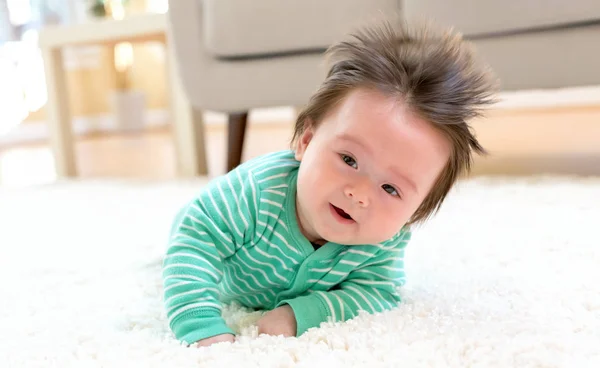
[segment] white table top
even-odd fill
[[[149,13],[141,15],[127,17],[121,20],[99,20],[81,24],[52,26],[44,28],[40,31],[39,42],[40,47],[45,48],[52,48],[82,44],[109,44],[126,41],[133,42],[156,41],[164,41],[167,24],[167,18],[166,14]]]

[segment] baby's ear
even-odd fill
[[[307,121],[305,125],[305,129],[296,142],[295,152],[295,156],[296,160],[301,161],[305,153],[308,146],[314,135],[314,129],[311,123]]]

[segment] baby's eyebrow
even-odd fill
[[[373,152],[370,147],[362,142],[359,138],[353,136],[346,133],[345,133],[338,136],[339,139],[347,141],[359,146],[366,151],[368,155],[373,155]]]
[[[418,194],[419,192],[415,183],[411,178],[405,175],[404,175],[395,168],[391,167],[390,170],[394,176],[407,184],[412,191]]]

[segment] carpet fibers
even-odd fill
[[[454,190],[438,215],[417,229],[406,253],[408,284],[402,291],[404,302],[398,309],[377,315],[362,315],[347,323],[326,323],[298,338],[258,336],[254,324],[261,313],[232,305],[224,311],[227,321],[239,332],[238,341],[200,349],[182,347],[174,340],[166,326],[161,304],[160,266],[171,218],[177,208],[201,188],[203,181],[156,183],[100,181],[70,182],[41,187],[0,190],[0,367],[312,367],[505,367],[600,367],[600,179],[539,178],[525,180],[479,179],[463,182]]]

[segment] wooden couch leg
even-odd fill
[[[231,171],[241,163],[246,126],[248,116],[248,112],[228,114],[228,142],[227,165],[227,172]]]

